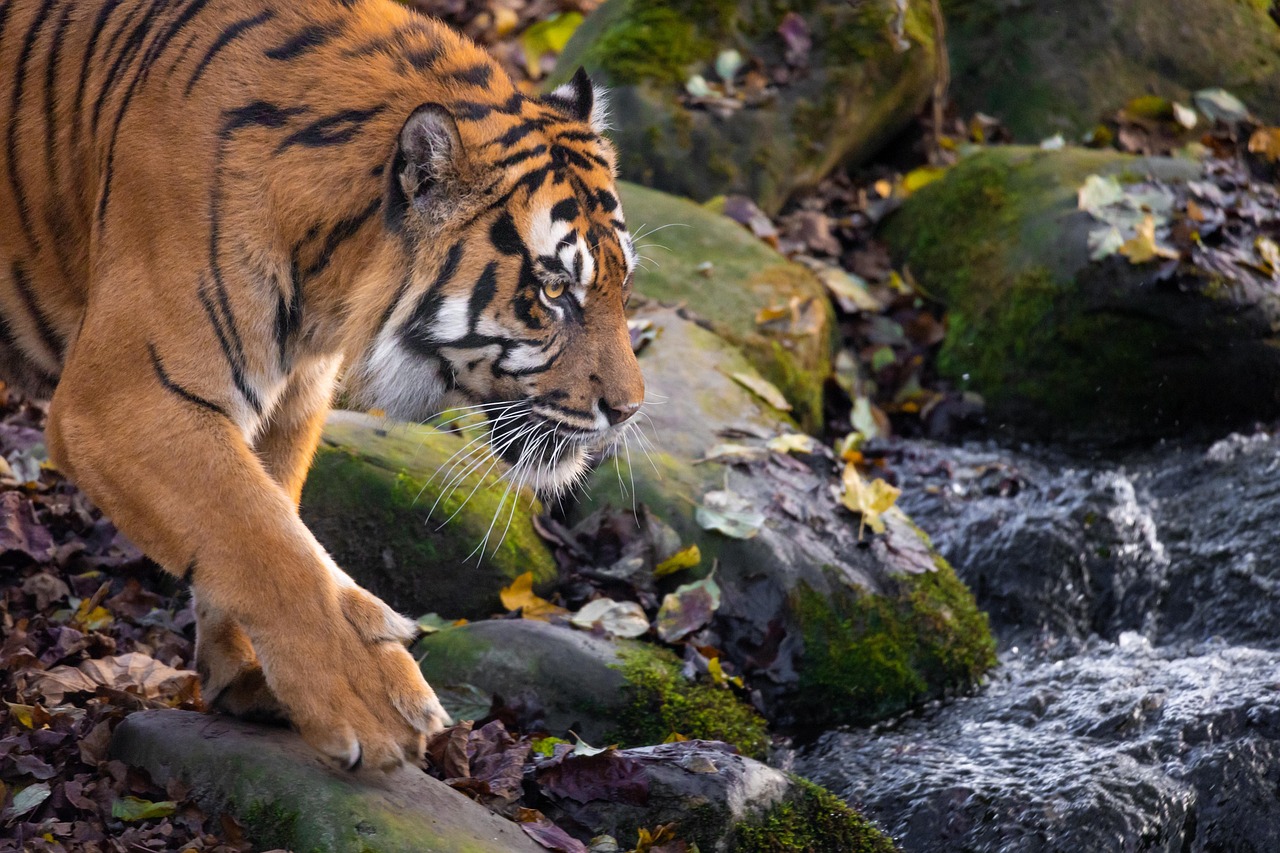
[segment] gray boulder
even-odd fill
[[[1111,152],[1000,147],[965,158],[943,178],[919,190],[887,222],[882,235],[923,288],[948,306],[948,333],[938,358],[938,370],[953,384],[983,395],[993,427],[1022,434],[1113,444],[1183,433],[1195,427],[1233,428],[1280,416],[1280,349],[1276,346],[1280,301],[1273,272],[1255,252],[1252,237],[1235,242],[1225,231],[1261,235],[1275,216],[1274,188],[1257,185],[1231,190],[1231,201],[1209,181],[1201,163],[1176,158],[1138,158]],[[1092,261],[1090,239],[1108,226],[1078,206],[1081,189],[1092,175],[1116,180],[1122,191],[1138,186],[1174,228],[1211,230],[1184,210],[1191,195],[1203,191],[1220,202],[1195,202],[1218,211],[1247,211],[1205,241],[1210,248],[1225,239],[1225,250],[1192,248],[1182,260],[1155,258],[1138,263],[1118,255]],[[1206,405],[1206,389],[1212,389],[1212,405]]]
[[[951,94],[963,112],[983,111],[1002,120],[1021,142],[1034,142],[1062,131],[1075,138],[1132,98],[1153,94],[1191,104],[1190,94],[1203,88],[1224,87],[1241,97],[1259,116],[1271,122],[1280,121],[1280,26],[1268,15],[1268,3],[1236,0],[1083,0],[1067,6],[1056,0],[941,0],[947,21],[947,41],[952,67]]]
[[[230,812],[245,826],[250,840],[260,849],[283,848],[304,853],[545,853],[544,848],[527,837],[519,828],[418,769],[404,767],[390,774],[368,771],[356,774],[331,769],[293,732],[193,712],[150,711],[133,714],[116,728],[110,756],[147,771],[161,787],[173,778],[189,786],[196,802],[209,813]]]
[[[658,337],[639,357],[653,398],[667,401],[647,408],[645,426],[654,450],[645,457],[637,446],[597,469],[587,486],[591,501],[574,509],[575,518],[609,503],[623,508],[637,501],[702,551],[701,567],[663,582],[661,592],[706,573],[715,565],[715,580],[724,593],[713,625],[715,643],[733,663],[750,674],[769,718],[778,722],[815,724],[874,720],[975,682],[992,662],[992,643],[985,621],[968,592],[905,515],[887,512],[885,534],[860,533],[860,520],[832,496],[840,467],[824,450],[793,457],[764,449],[764,439],[794,430],[788,418],[735,382],[732,374],[754,374],[746,360],[714,334],[668,309],[646,309],[638,315],[653,324]],[[733,492],[759,524],[749,538],[735,538],[699,524],[698,517],[721,492]],[[698,462],[726,441],[752,446],[757,459]]]
[[[931,5],[923,0],[869,0],[863,3],[824,2],[805,4],[788,20],[786,6],[724,0],[691,4],[672,0],[611,0],[586,19],[560,57],[552,85],[565,81],[581,65],[610,88],[622,177],[702,201],[725,192],[748,193],[768,212],[776,212],[795,190],[814,185],[838,165],[865,159],[907,125],[932,93],[938,67]],[[692,74],[710,76],[718,55],[729,48],[757,64],[763,90],[742,79],[735,83],[747,96],[692,104],[684,89]],[[779,29],[795,32],[812,43],[811,49],[797,51],[795,37],[789,45]]]

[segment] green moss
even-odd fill
[[[619,668],[628,684],[625,710],[618,716],[616,740],[625,745],[644,745],[664,742],[673,732],[690,738],[722,741],[735,745],[744,755],[763,759],[769,742],[764,720],[726,688],[690,682],[681,675],[679,663],[669,652],[656,648],[625,651]]]
[[[975,683],[995,662],[995,646],[984,614],[978,610],[970,593],[942,558],[936,557],[937,571],[898,577],[887,595],[866,595],[853,600],[828,596],[802,585],[791,599],[805,641],[799,692],[794,708],[798,719],[819,721],[837,718],[853,722],[869,722],[901,712],[926,699]]]
[[[678,85],[683,84],[693,66],[710,63],[716,55],[718,39],[724,38],[731,29],[736,5],[732,0],[667,0],[636,2],[615,3],[616,9],[607,10],[608,21],[579,59],[586,67],[602,69],[613,83],[635,83],[647,80]]]
[[[737,828],[736,853],[892,853],[897,849],[891,840],[870,822],[832,794],[814,783],[792,776],[796,792],[759,817],[746,822]]]
[[[528,520],[541,509],[527,494],[521,495],[512,523],[499,541],[514,499],[497,482],[498,469],[468,475],[453,493],[445,491],[446,477],[437,473],[466,440],[427,428],[401,427],[390,433],[367,424],[330,421],[303,491],[301,512],[304,521],[337,560],[357,581],[394,605],[408,611],[437,611],[452,617],[480,618],[498,607],[498,591],[522,572],[533,570],[536,582],[544,587],[557,575],[553,557]],[[484,540],[494,516],[501,518],[480,562],[474,550]],[[468,562],[467,574],[444,570]]]
[[[289,847],[295,843],[299,815],[278,802],[263,800],[254,800],[243,812],[241,816],[254,842],[264,848],[278,847],[282,848]],[[318,847],[313,853],[321,853]]]
[[[948,304],[948,334],[939,356],[939,371],[953,382],[983,394],[994,417],[1054,432],[1097,420],[1101,404],[1111,424],[1150,423],[1165,394],[1156,356],[1179,346],[1168,330],[1143,318],[1109,310],[1108,293],[1144,271],[1090,264],[1085,238],[1095,224],[1076,209],[1076,191],[1088,175],[1097,173],[1146,180],[1154,170],[1169,178],[1190,177],[1198,168],[1191,164],[1072,149],[1054,153],[1015,148],[984,151],[961,162],[943,179],[920,190],[885,228],[884,236],[928,292],[938,295]]]

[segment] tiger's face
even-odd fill
[[[631,345],[625,312],[637,260],[614,183],[614,154],[602,137],[597,100],[582,71],[573,81],[542,100],[512,100],[509,121],[486,116],[490,135],[482,140],[466,120],[433,105],[422,106],[406,124],[390,172],[389,223],[403,233],[410,269],[363,366],[366,401],[402,419],[421,420],[447,406],[472,407],[487,417],[491,451],[516,467],[518,480],[546,496],[563,492],[585,469],[591,454],[608,446],[643,403],[644,383]],[[494,138],[492,126],[505,129]]]

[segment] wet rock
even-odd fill
[[[1035,142],[1059,132],[1075,139],[1130,99],[1149,93],[1191,104],[1191,92],[1208,87],[1227,87],[1267,121],[1280,121],[1280,27],[1268,13],[1268,4],[1222,0],[1172,0],[1155,4],[1139,0],[1086,0],[1066,8],[1052,0],[943,0],[952,70],[951,94],[964,114],[982,111],[1002,120],[1020,141]]]
[[[1153,190],[1186,193],[1190,182],[1205,177],[1201,164],[1174,158],[1136,158],[1115,153],[1067,149],[1055,152],[1011,147],[987,150],[961,161],[946,177],[921,189],[889,220],[883,235],[926,291],[948,303],[948,334],[938,358],[938,369],[951,383],[984,396],[992,426],[1017,433],[1111,444],[1185,432],[1196,426],[1221,430],[1280,415],[1280,350],[1275,345],[1280,298],[1269,273],[1255,276],[1244,258],[1218,268],[1204,266],[1195,246],[1187,250],[1194,263],[1134,262],[1116,255],[1092,263],[1089,237],[1102,223],[1078,208],[1078,192],[1090,175],[1121,176],[1126,184],[1154,179]],[[1250,188],[1237,198],[1267,220],[1269,206],[1249,201]],[[1213,405],[1205,405],[1205,388],[1213,388]]]
[[[619,751],[610,755],[567,759],[561,764],[542,767],[535,777],[550,805],[545,812],[561,826],[577,829],[584,838],[603,832],[620,840],[635,838],[639,830],[669,825],[675,838],[696,844],[703,851],[750,853],[813,850],[865,853],[894,851],[893,843],[875,827],[819,787],[737,754],[723,743],[689,741]],[[572,763],[611,762],[615,772],[595,775],[604,781],[587,790],[572,783]]]
[[[714,569],[723,597],[706,643],[721,649],[758,690],[769,719],[786,723],[852,722],[881,718],[975,681],[992,661],[992,646],[985,620],[951,570],[904,515],[888,513],[886,534],[860,534],[860,519],[839,504],[832,493],[840,467],[823,451],[793,456],[765,450],[763,440],[793,429],[788,419],[730,378],[752,370],[745,359],[713,334],[667,309],[650,309],[638,316],[653,323],[659,336],[639,357],[653,399],[665,401],[647,408],[643,427],[655,448],[645,456],[633,441],[630,451],[603,465],[588,482],[592,502],[574,510],[577,518],[608,502],[624,508],[637,501],[678,532],[683,543],[698,543],[703,558],[699,569],[663,581],[662,592]],[[739,496],[764,521],[751,538],[734,538],[702,527],[696,518],[709,493],[727,491]],[[697,462],[720,443],[752,444],[759,459],[749,463]]]
[[[664,741],[675,732],[687,737],[727,741],[749,755],[763,756],[768,742],[763,720],[726,689],[690,682],[681,675],[679,661],[669,652],[644,643],[603,639],[578,630],[531,620],[490,620],[445,629],[427,636],[413,648],[426,678],[434,686],[447,710],[456,717],[467,717],[467,707],[457,704],[462,699],[474,705],[476,694],[499,697],[498,706],[517,716],[524,730],[544,729],[561,738],[574,733],[591,743],[637,745]]]
[[[636,234],[642,269],[635,276],[637,293],[662,302],[687,306],[689,312],[746,353],[749,361],[781,390],[793,406],[796,419],[808,429],[819,431],[822,419],[823,385],[832,372],[834,318],[825,290],[810,270],[786,259],[729,218],[679,198],[625,182],[619,186],[628,225]],[[756,317],[765,309],[782,308],[786,314],[794,303],[795,309],[789,321],[760,326]]]
[[[933,20],[928,2],[877,0],[859,4],[820,1],[788,14],[785,7],[725,0],[610,0],[587,19],[561,55],[552,83],[564,82],[581,64],[609,88],[623,177],[701,201],[730,191],[749,194],[768,212],[776,212],[794,190],[814,185],[840,163],[855,163],[871,155],[911,121],[931,93],[937,73]],[[727,50],[737,51],[736,61],[724,61]],[[716,68],[730,77],[728,88]]]
[[[434,611],[451,618],[481,618],[501,609],[498,591],[522,573],[532,571],[539,586],[551,581],[557,572],[550,554],[529,522],[542,508],[529,494],[522,495],[501,545],[477,554],[496,513],[510,511],[511,498],[503,502],[503,487],[494,488],[502,469],[485,466],[463,478],[455,490],[448,488],[450,459],[467,445],[468,438],[427,427],[393,423],[352,412],[332,412],[304,489],[300,510],[303,520],[340,565],[360,583],[398,609],[415,616]]]
[[[988,445],[954,448],[915,441],[884,446],[886,461],[904,489],[900,502],[930,532],[937,547],[973,591],[1005,646],[1050,643],[1065,651],[1095,633],[1113,641],[1124,631],[1140,631],[1156,642],[1201,641],[1217,635],[1233,643],[1275,645],[1280,612],[1280,536],[1273,521],[1280,513],[1274,478],[1280,467],[1280,437],[1260,433],[1232,436],[1209,445],[1166,446],[1116,460],[1079,458],[1044,449],[1007,450]]]
[[[885,458],[903,490],[899,504],[931,534],[934,543],[974,594],[1003,645],[1028,647],[1045,641],[1074,647],[1094,633],[1114,640],[1123,630],[1156,630],[1156,613],[1166,586],[1170,563],[1140,471],[1077,459],[1055,451],[1019,452],[979,445],[956,448],[921,442],[896,442],[884,448]]]
[[[1009,659],[983,695],[960,701],[890,730],[827,734],[797,757],[793,768],[836,792],[885,825],[906,851],[1004,851],[1154,850],[1160,851],[1265,850],[1280,846],[1280,802],[1274,795],[1280,776],[1280,741],[1273,723],[1280,694],[1275,652],[1216,643],[1174,648],[1154,648],[1136,634],[1123,634],[1117,644],[1095,641],[1084,653],[1061,661]]]
[[[260,849],[281,848],[310,853],[397,853],[472,851],[476,853],[546,853],[514,824],[499,817],[416,768],[402,768],[390,774],[368,771],[356,774],[332,770],[294,733],[214,716],[178,711],[150,711],[133,714],[117,728],[111,748],[111,757],[146,770],[159,786],[175,779],[191,787],[194,800],[211,813],[230,811],[246,828],[248,838]]]

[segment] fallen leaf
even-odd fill
[[[774,385],[761,377],[745,373],[732,373],[731,378],[762,399],[772,407],[781,411],[792,411],[792,406]]]
[[[1272,163],[1280,161],[1280,128],[1272,127],[1265,127],[1254,131],[1248,142],[1248,151],[1259,155]]]
[[[886,308],[885,304],[871,294],[867,282],[862,277],[833,265],[808,258],[799,259],[812,271],[845,312],[850,313],[864,312],[873,314],[881,312]]]
[[[902,186],[906,193],[911,194],[945,176],[947,171],[946,167],[926,166],[921,166],[910,171],[903,177]]]
[[[48,560],[53,554],[54,542],[48,529],[38,523],[31,502],[18,491],[5,491],[0,496],[0,555],[18,552],[37,562]]]
[[[720,51],[715,60],[714,67],[721,80],[731,83],[746,61],[737,49],[727,49]]]
[[[1175,102],[1172,104],[1173,116],[1176,122],[1184,128],[1189,130],[1194,128],[1198,122],[1198,118],[1194,110],[1180,103]]]
[[[435,613],[430,613],[419,617],[416,621],[417,627],[425,634],[431,634],[443,629],[453,626],[456,622],[444,618]]]
[[[568,611],[536,595],[533,591],[533,572],[526,572],[515,579],[512,584],[500,591],[501,602],[508,611],[520,610],[523,618],[541,621],[548,621],[555,616],[566,615]]]
[[[544,794],[556,798],[567,798],[583,804],[597,800],[615,803],[645,804],[648,800],[649,785],[642,763],[611,749],[595,755],[571,755],[560,762],[540,769],[537,774],[537,780]]]
[[[1125,243],[1124,233],[1116,225],[1110,225],[1102,228],[1093,230],[1088,236],[1087,243],[1090,250],[1090,260],[1098,261],[1117,253]]]
[[[880,515],[893,506],[902,491],[881,479],[875,479],[869,484],[863,480],[854,464],[847,462],[842,475],[843,493],[840,500],[845,507],[860,514],[861,518],[858,536],[861,540],[864,527],[869,525],[874,533],[883,533],[886,529]]]
[[[1124,242],[1117,251],[1128,258],[1132,264],[1142,264],[1159,257],[1170,259],[1176,259],[1181,256],[1176,250],[1158,244],[1155,235],[1155,221],[1153,216],[1148,213],[1137,227],[1135,236]]]
[[[1066,146],[1066,141],[1062,134],[1059,133],[1042,140],[1039,147],[1043,150],[1052,151],[1062,150]]]
[[[727,443],[714,445],[698,462],[735,462],[739,461],[746,462],[755,461],[767,457],[768,453],[767,448]]]
[[[41,782],[26,787],[14,795],[11,805],[0,815],[0,820],[10,821],[24,816],[32,812],[51,796],[51,789],[48,783]]]
[[[685,81],[685,89],[688,94],[695,98],[706,98],[713,95],[713,91],[705,78],[700,74],[693,74]]]
[[[589,602],[570,618],[571,625],[584,629],[600,628],[608,634],[618,637],[631,638],[641,636],[649,630],[649,621],[643,609],[638,603],[631,601],[618,602],[608,598],[599,598]]]
[[[67,693],[94,692],[100,687],[129,692],[147,699],[175,700],[194,697],[198,689],[199,677],[194,671],[174,669],[147,655],[136,651],[122,655],[88,660],[76,667],[58,666],[47,671],[30,674],[33,684],[50,705],[61,704]]]
[[[680,550],[656,566],[653,573],[655,578],[661,578],[699,565],[701,561],[700,547],[696,543]]]
[[[1212,121],[1221,121],[1228,124],[1237,123],[1249,117],[1249,110],[1238,98],[1225,90],[1220,88],[1199,90],[1193,94],[1193,101],[1196,107]]]
[[[789,65],[798,67],[807,65],[812,45],[812,38],[807,21],[800,15],[794,11],[788,11],[777,27],[778,34],[782,37],[785,47],[784,59]]]
[[[125,821],[138,821],[172,816],[177,810],[177,802],[167,801],[154,802],[131,796],[127,796],[113,801],[111,812],[112,817]]]
[[[785,433],[772,438],[765,444],[768,450],[781,453],[814,453],[817,448],[817,441],[810,436],[800,433]]]
[[[731,684],[740,688],[744,686],[743,678],[736,676],[728,676],[724,671],[721,663],[719,657],[713,657],[708,659],[708,673],[714,683],[720,686]]]
[[[735,492],[727,489],[705,493],[703,503],[696,508],[695,517],[699,526],[706,530],[715,530],[732,538],[743,539],[753,538],[766,521],[764,515],[755,509],[751,503]]]
[[[1109,206],[1120,202],[1124,196],[1124,192],[1118,180],[1112,176],[1102,176],[1094,174],[1088,176],[1078,191],[1077,198],[1078,209],[1097,216],[1098,212]]]
[[[520,828],[532,839],[545,848],[560,853],[589,853],[588,847],[540,814],[537,819],[519,823]]]
[[[672,593],[665,596],[656,618],[655,627],[660,638],[666,642],[675,642],[696,631],[710,622],[720,604],[721,592],[713,577],[708,577],[699,581],[680,586]]]

